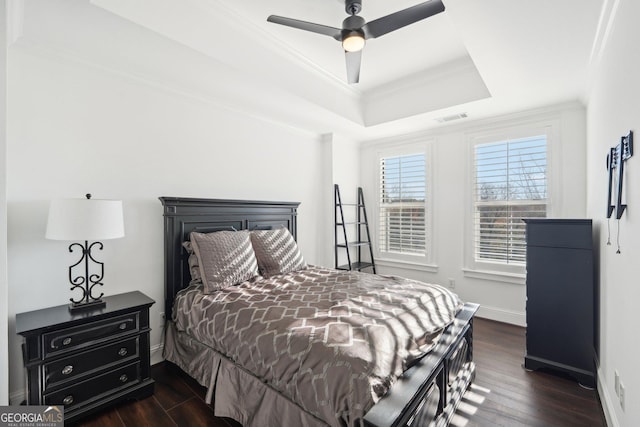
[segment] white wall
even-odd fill
[[[102,68],[23,45],[13,46],[9,52],[9,82],[8,191],[9,321],[12,332],[15,313],[66,303],[70,295],[67,282],[67,267],[76,260],[67,250],[68,242],[46,241],[44,235],[49,199],[66,197],[81,197],[89,191],[97,198],[123,199],[126,236],[122,239],[105,241],[104,251],[98,255],[105,261],[104,293],[109,295],[138,289],[156,300],[151,312],[152,331],[151,342],[156,348],[161,341],[160,316],[163,306],[162,208],[157,196],[171,196],[300,201],[298,238],[301,249],[309,263],[319,263],[318,224],[322,206],[323,145],[320,138],[183,95],[179,92],[107,71]],[[20,340],[12,333],[10,339],[10,385],[16,399],[24,387],[20,353]]]
[[[599,65],[588,104],[588,214],[599,228],[600,240],[600,362],[598,374],[600,395],[609,418],[609,426],[640,426],[640,372],[637,361],[640,350],[640,344],[637,338],[638,332],[637,302],[640,298],[640,286],[638,286],[640,245],[640,156],[637,151],[640,132],[640,44],[638,37],[637,18],[640,14],[640,3],[635,0],[621,0],[611,28],[611,32]],[[608,176],[604,166],[608,149],[620,143],[620,137],[627,134],[632,129],[636,137],[636,155],[626,162],[625,199],[629,206],[619,223],[621,254],[616,254],[615,238],[617,226],[615,219],[611,221],[613,246],[606,246],[607,224],[605,217]],[[618,371],[626,390],[626,409],[622,409],[614,388],[614,370]]]
[[[359,144],[352,141],[342,136],[334,134],[333,139],[332,166],[334,183],[339,185],[343,198],[343,202],[353,203],[356,201],[357,189],[359,185],[360,166],[359,151]]]
[[[332,139],[333,145],[331,161],[332,169],[331,198],[328,206],[333,207],[330,212],[331,218],[331,227],[332,233],[329,247],[334,250],[335,238],[334,231],[334,195],[333,184],[338,184],[340,190],[341,200],[343,204],[353,204],[357,202],[357,189],[360,185],[359,180],[359,167],[360,163],[359,146],[360,145],[340,135],[333,134]],[[343,206],[343,211],[345,222],[355,222],[357,213],[356,207],[351,206]],[[356,225],[349,225],[346,228],[348,241],[356,241]],[[348,263],[345,249],[338,249],[338,265],[344,265]],[[332,267],[335,266],[335,253],[331,252],[331,263],[325,264]],[[338,229],[338,241],[343,242],[345,237],[340,237],[340,233],[344,232],[340,226]],[[352,247],[350,254],[352,263],[356,261],[355,252]],[[363,228],[360,232],[364,232]]]
[[[556,187],[557,198],[552,205],[552,217],[584,217],[586,205],[585,164],[585,108],[578,104],[567,104],[485,120],[459,124],[430,132],[409,135],[364,144],[361,151],[361,180],[366,190],[366,198],[371,201],[369,205],[373,207],[377,196],[377,154],[379,150],[392,144],[415,143],[419,141],[431,141],[432,189],[433,266],[381,265],[379,269],[382,273],[409,277],[420,280],[448,285],[450,279],[455,280],[455,291],[464,300],[481,304],[479,316],[521,325],[525,325],[525,291],[524,278],[520,284],[502,282],[491,279],[478,279],[465,274],[465,251],[470,243],[470,236],[465,233],[465,212],[470,209],[469,191],[468,158],[471,154],[469,143],[469,135],[540,123],[554,123],[556,136],[551,155],[551,174],[559,177]]]
[[[322,210],[318,224],[319,238],[323,245],[321,250],[323,257],[318,259],[321,265],[333,267],[335,263],[335,255],[334,251],[335,237],[334,233],[335,229],[334,223],[336,210],[334,203],[334,183],[339,185],[343,203],[356,203],[356,190],[359,185],[359,144],[339,134],[332,133],[323,135],[323,161],[325,172],[323,176],[322,193],[324,207]],[[346,253],[341,248],[338,253],[339,257],[339,265],[346,264]],[[345,217],[352,222],[355,217],[355,210],[351,208],[346,210]],[[351,236],[356,231],[353,229],[349,231]]]
[[[6,212],[6,140],[7,134],[6,109],[7,105],[6,96],[7,78],[6,74],[7,68],[7,5],[5,0],[0,0],[0,121],[0,405],[8,405],[9,386],[8,375],[8,350],[8,324],[8,293],[7,270],[7,250],[6,227],[7,223]]]

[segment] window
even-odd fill
[[[426,185],[426,157],[424,153],[417,153],[406,155],[380,157],[379,227],[378,240],[378,246],[379,252],[385,255],[409,255],[426,256],[426,251],[427,228],[426,201],[427,190]]]
[[[526,259],[525,246],[525,225],[522,218],[539,218],[547,216],[547,139],[546,135],[497,142],[476,144],[474,148],[474,249],[475,261],[520,265],[524,265]]]

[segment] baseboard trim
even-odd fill
[[[153,365],[160,363],[164,361],[163,353],[164,345],[163,343],[150,347],[150,364]]]
[[[476,312],[476,317],[492,320],[515,325],[525,327],[526,325],[526,314],[523,312],[518,312],[487,306],[481,305],[477,313]]]
[[[613,403],[616,400],[612,400],[602,376],[599,369],[597,375],[597,390],[605,418],[606,423],[608,427],[620,427],[620,424],[617,418]]]
[[[17,406],[21,404],[22,402],[26,400],[26,390],[22,390],[16,391],[10,394],[9,397],[9,404],[13,406]]]

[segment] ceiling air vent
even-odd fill
[[[448,122],[456,120],[463,119],[468,117],[467,113],[459,113],[457,114],[451,115],[438,118],[435,119],[437,122],[442,123]]]

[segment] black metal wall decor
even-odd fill
[[[617,219],[621,218],[627,206],[626,204],[622,204],[622,197],[624,173],[624,164],[633,154],[633,133],[631,130],[628,135],[621,137],[621,142],[616,147],[612,147],[607,158],[607,167],[609,174],[608,203],[607,204],[607,218],[610,218],[615,209]],[[617,175],[616,204],[612,206],[612,197],[614,189],[614,172],[617,168]]]
[[[616,220],[620,220],[628,205],[622,203],[625,163],[633,154],[633,131],[630,131],[628,135],[621,137],[621,142],[617,146],[610,148],[607,158],[607,166],[609,182],[608,188],[607,211],[607,219],[609,220],[615,211]],[[620,253],[619,236],[619,222],[618,224],[618,248],[617,253]],[[615,205],[611,203],[615,192]],[[608,238],[607,245],[610,245],[610,238]]]

